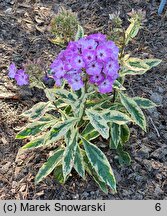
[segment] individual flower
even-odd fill
[[[70,76],[72,77],[68,80],[70,85],[74,91],[78,90],[82,88],[84,84],[82,78],[79,74],[74,74],[76,75]]]
[[[119,69],[119,65],[117,61],[114,61],[112,60],[108,62],[105,66],[104,73],[107,75],[112,77],[113,75],[117,74],[117,73]]]
[[[83,40],[81,43],[81,47],[82,51],[86,49],[87,50],[95,50],[97,46],[97,42],[95,40],[91,39],[87,40]]]
[[[14,78],[16,74],[17,70],[16,66],[13,62],[11,65],[10,63],[9,70],[8,76],[11,78]]]
[[[79,52],[78,47],[76,42],[69,42],[68,47],[67,45],[67,50],[69,50],[74,53],[78,53]]]
[[[99,92],[103,94],[108,93],[112,91],[113,80],[109,77],[107,77],[104,81],[103,79],[103,83],[102,81],[98,86]]]
[[[104,46],[98,46],[96,51],[97,59],[99,62],[107,62],[110,58],[111,53],[110,52],[108,48]]]
[[[85,64],[81,55],[76,54],[75,53],[72,57],[70,62],[74,70],[75,69],[80,69],[85,67]]]
[[[89,39],[93,39],[98,42],[102,42],[106,40],[106,36],[104,34],[98,33],[96,34],[92,34],[87,37]]]
[[[103,66],[100,62],[94,61],[95,62],[91,62],[86,69],[86,73],[90,75],[95,75],[100,74]]]
[[[96,54],[94,50],[85,49],[82,53],[83,58],[86,64],[90,64],[91,62],[95,60],[96,55],[94,54]]]
[[[57,61],[57,63],[53,65],[51,65],[52,72],[56,73],[53,75],[58,78],[62,78],[64,75],[65,74],[64,65],[62,61]]]
[[[115,44],[113,41],[108,41],[107,40],[106,45],[111,52],[112,56],[112,59],[113,57],[117,59],[118,57],[119,49]]]
[[[98,84],[102,82],[102,80],[103,82],[105,78],[104,77],[102,74],[98,74],[96,75],[90,76],[90,80],[89,78],[90,83]]]
[[[18,70],[15,76],[16,77],[14,77],[17,82],[18,85],[20,86],[24,85],[28,85],[29,83],[29,78],[28,74],[25,73],[25,70],[21,69],[19,70]]]

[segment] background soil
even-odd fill
[[[167,17],[165,13],[161,16],[157,16],[157,10],[159,5],[159,1],[131,0],[89,0],[37,1],[0,0],[0,199],[167,199],[167,89],[167,66],[166,62],[167,58]],[[143,96],[151,99],[160,105],[157,108],[151,109],[145,112],[147,116],[148,124],[148,128],[147,133],[143,133],[138,127],[131,128],[131,136],[129,144],[126,146],[132,157],[132,164],[128,167],[120,167],[113,152],[109,151],[107,143],[97,143],[105,152],[112,166],[117,179],[118,187],[117,185],[118,193],[114,195],[110,192],[106,195],[98,189],[92,178],[88,177],[85,182],[74,172],[65,185],[61,186],[55,182],[52,175],[48,176],[42,183],[36,186],[34,184],[34,177],[42,163],[47,159],[48,151],[39,150],[31,151],[17,155],[19,149],[26,141],[22,142],[14,139],[18,127],[24,125],[24,121],[20,119],[19,114],[23,111],[28,109],[35,103],[44,99],[42,92],[35,90],[37,89],[18,88],[15,83],[7,78],[7,68],[10,62],[13,61],[20,65],[28,59],[32,60],[40,57],[45,65],[49,65],[54,56],[59,52],[60,48],[50,43],[48,39],[49,35],[47,30],[52,16],[56,13],[61,5],[71,9],[78,14],[79,20],[85,29],[86,33],[101,31],[105,33],[109,27],[109,14],[118,11],[124,22],[126,28],[128,24],[128,20],[127,13],[134,9],[143,9],[146,13],[146,20],[142,29],[136,38],[129,47],[133,55],[139,55],[142,57],[155,57],[164,60],[161,64],[144,75],[133,78],[129,77],[126,82],[126,86],[130,95],[135,96]]]

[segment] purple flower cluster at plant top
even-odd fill
[[[74,90],[78,90],[83,87],[85,79],[86,73],[89,81],[89,82],[97,86],[100,93],[108,93],[112,91],[112,87],[114,82],[118,77],[119,64],[118,61],[118,54],[119,50],[113,41],[106,39],[106,36],[100,33],[92,34],[83,38],[79,39],[80,40],[74,42],[70,42],[65,50],[61,51],[58,56],[51,65],[51,69],[53,77],[57,86],[61,86],[63,78],[65,79],[72,88]]]
[[[9,71],[8,76],[11,78],[15,79],[18,85],[20,86],[24,85],[28,85],[29,83],[29,78],[28,74],[25,73],[25,70],[21,69],[18,70],[16,67],[16,66],[13,62],[9,67]]]

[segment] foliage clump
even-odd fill
[[[57,15],[52,19],[51,23],[50,30],[54,37],[51,41],[56,44],[61,45],[63,45],[62,46],[70,41],[74,40],[74,35],[76,34],[79,23],[76,13],[75,13],[70,10],[66,10],[66,9],[62,7],[59,11]]]

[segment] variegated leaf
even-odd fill
[[[115,123],[111,123],[111,131],[110,144],[110,148],[115,149],[117,149],[119,143],[121,138],[121,125],[119,125]]]
[[[105,155],[99,148],[88,141],[86,140],[83,137],[81,138],[84,146],[85,151],[90,163],[95,170],[97,174],[103,182],[105,182],[109,187],[113,189],[113,191],[116,191],[116,181],[113,172],[109,163]]]
[[[77,146],[75,157],[74,162],[74,167],[78,174],[84,179],[85,179],[85,170],[83,158],[83,155],[79,146]]]
[[[71,135],[71,137],[69,141],[70,141],[68,145],[66,146],[63,157],[63,174],[65,180],[66,178],[66,177],[71,171],[74,164],[74,161],[76,150],[78,143],[78,137],[77,130],[74,130]]]
[[[126,90],[126,88],[117,80],[116,79],[113,85],[113,88],[120,90]]]
[[[62,165],[59,165],[55,167],[54,170],[54,174],[55,180],[61,184],[64,184],[65,182],[65,178],[64,180]]]
[[[76,118],[68,118],[70,119],[66,120],[63,122],[58,123],[52,127],[50,131],[47,133],[46,137],[45,142],[47,145],[51,143],[55,142],[65,135],[70,128],[74,126],[72,125],[76,122]]]
[[[83,152],[84,158],[85,168],[89,175],[91,175],[102,191],[107,194],[108,192],[107,186],[105,182],[103,181],[102,180],[99,175],[98,175],[93,167],[89,161],[86,155],[85,151],[83,151],[84,153]]]
[[[23,113],[22,112],[22,116],[28,117],[30,120],[31,121],[36,121],[40,119],[45,113],[56,108],[55,107],[51,102],[40,102],[36,104],[29,110],[28,110]]]
[[[153,108],[153,107],[157,106],[155,103],[148,99],[140,97],[134,97],[133,99],[137,104],[140,108],[147,109]]]
[[[109,122],[113,122],[120,125],[125,124],[133,120],[127,115],[119,111],[109,110],[104,110],[103,112],[103,116],[106,121]]]
[[[129,127],[125,124],[120,126],[121,132],[121,143],[123,144],[127,142],[129,140],[130,136],[130,132]]]
[[[75,41],[76,41],[84,37],[84,30],[82,26],[80,25],[78,25],[78,29],[75,37]]]
[[[150,69],[150,67],[144,62],[146,61],[138,58],[131,58],[133,57],[130,58],[126,61],[124,62],[124,66],[129,69],[133,71],[146,71]]]
[[[140,126],[145,132],[146,130],[146,120],[144,114],[140,108],[135,101],[131,98],[121,93],[120,94],[120,98],[122,103],[125,107],[131,116],[133,120],[134,120],[136,124]]]
[[[30,136],[34,136],[39,133],[45,130],[55,124],[56,124],[57,120],[56,118],[55,120],[47,121],[49,122],[45,121],[40,121],[34,122],[29,124],[16,135],[16,139],[22,139],[26,138]]]
[[[109,128],[107,124],[107,122],[103,116],[102,114],[95,110],[90,109],[86,109],[86,111],[85,111],[87,116],[88,116],[89,119],[91,124],[92,124],[96,131],[98,131],[102,137],[103,136],[106,139],[110,138],[109,137]]]
[[[149,67],[149,69],[150,69],[158,65],[163,61],[159,59],[144,59],[145,65],[146,63]]]
[[[88,123],[85,128],[82,132],[81,134],[85,139],[90,141],[91,140],[95,139],[96,138],[100,135],[99,132],[96,131],[94,127],[93,127],[91,123]]]
[[[45,136],[43,135],[41,136],[36,138],[26,144],[21,148],[24,149],[29,149],[41,147],[44,145],[45,141]]]
[[[50,158],[49,156],[49,160],[48,158],[47,162],[45,162],[39,170],[35,178],[35,182],[36,184],[43,180],[43,178],[44,178],[51,173],[54,169],[59,163],[62,159],[63,153],[64,151],[65,150],[60,148],[56,150]]]

